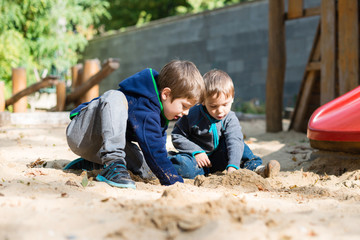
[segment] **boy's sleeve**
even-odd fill
[[[198,153],[205,152],[202,148],[190,140],[189,141],[190,135],[190,124],[187,116],[184,116],[177,121],[171,134],[172,142],[173,146],[180,152],[189,154],[193,156]]]
[[[183,182],[181,175],[180,177],[170,161],[167,156],[166,143],[166,137],[162,131],[160,120],[160,115],[155,112],[154,113],[144,112],[138,112],[132,115],[134,127],[134,130],[137,136],[139,145],[144,155],[146,161],[148,165],[152,171],[157,177],[162,185],[169,185],[173,184],[177,182]]]
[[[235,114],[236,113],[230,112],[229,115],[229,119],[226,124],[224,133],[228,154],[229,161],[227,167],[233,167],[237,169],[239,169],[241,160],[243,155],[244,148],[243,135],[239,121]]]

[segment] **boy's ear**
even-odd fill
[[[161,98],[162,100],[166,100],[171,97],[171,89],[167,87],[165,87],[161,92]]]

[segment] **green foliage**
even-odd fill
[[[90,39],[101,30],[118,30],[128,26],[141,25],[150,21],[170,16],[191,13],[195,13],[220,7],[227,5],[252,0],[0,0],[0,81],[5,81],[7,94],[10,94],[11,78],[11,68],[26,67],[28,84],[35,82],[34,67],[40,72],[45,69],[49,70],[51,74],[66,76],[70,67],[78,62],[79,54],[85,47],[89,39]]]
[[[187,0],[187,1],[191,7],[184,12],[186,13],[190,12],[192,13],[196,13],[201,12],[206,10],[210,10],[223,7],[227,5],[229,5],[242,2],[250,1],[252,0]]]
[[[96,26],[102,28],[102,32],[113,30],[118,30],[130,26],[141,25],[150,21],[176,15],[191,13],[197,13],[205,10],[209,10],[217,8],[236,3],[250,1],[252,0],[107,0],[110,4],[109,11],[112,19],[102,18],[101,22]]]
[[[18,66],[26,66],[28,62],[29,64],[33,63],[30,52],[30,47],[26,44],[26,40],[18,31],[11,29],[9,30],[5,30],[0,36],[0,80],[7,80],[11,78],[11,68]],[[9,81],[5,81],[6,84]]]
[[[11,68],[24,67],[28,70],[28,77],[29,83],[34,82],[33,68],[41,70],[45,69],[52,70],[51,74],[56,74],[65,73],[78,59],[78,53],[83,50],[86,45],[88,40],[96,33],[92,25],[99,22],[101,16],[110,17],[106,9],[109,5],[106,0],[0,0],[0,40],[2,44],[0,47],[0,79],[8,83],[11,78]]]
[[[244,102],[242,103],[240,111],[244,113],[257,114],[265,114],[265,105],[263,104],[258,103],[258,101],[247,101],[249,102]]]
[[[190,7],[186,0],[151,0],[153,1],[145,0],[107,0],[110,4],[109,11],[112,19],[102,18],[101,22],[98,26],[102,25],[104,27],[104,31],[114,30],[118,30],[125,27],[137,25],[154,20],[178,14],[177,7],[182,6],[186,8]]]
[[[265,114],[265,104],[261,102],[257,99],[255,99],[248,101],[244,101],[240,99],[235,99],[235,100],[232,106],[232,110],[238,112],[246,113],[251,114]]]

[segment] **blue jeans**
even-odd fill
[[[226,148],[225,141],[220,141],[219,147],[214,153],[209,156],[209,160],[212,162],[212,167],[208,168],[200,168],[197,163],[194,157],[190,154],[180,153],[169,157],[173,164],[179,175],[185,178],[193,179],[198,175],[205,175],[207,174],[225,170],[228,164],[228,158]],[[262,164],[262,159],[254,154],[248,146],[248,145],[244,143],[244,150],[240,165],[240,168],[248,169],[253,171]]]

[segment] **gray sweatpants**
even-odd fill
[[[136,144],[126,141],[126,131],[128,115],[128,105],[126,97],[121,91],[115,90],[109,90],[102,95],[99,99],[94,100],[81,110],[79,114],[72,119],[66,130],[67,141],[70,148],[74,153],[89,161],[101,164],[109,164],[116,161],[127,166],[128,169],[144,178],[151,178],[153,175],[146,162],[140,149]]]

